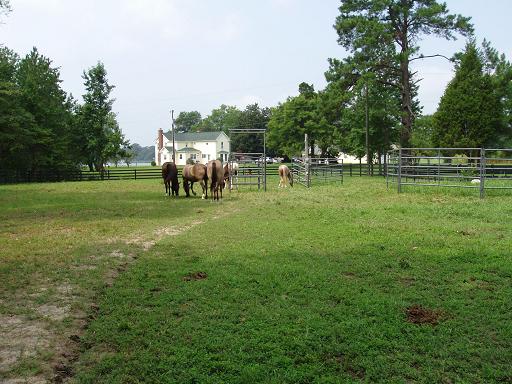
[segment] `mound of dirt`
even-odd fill
[[[207,278],[207,274],[204,272],[196,272],[187,275],[183,277],[183,281],[202,280]]]
[[[421,305],[416,304],[409,307],[405,310],[408,322],[415,324],[422,324],[437,325],[442,317],[442,312],[439,310],[434,310],[422,307]]]

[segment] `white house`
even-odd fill
[[[214,132],[195,132],[175,133],[176,161],[176,165],[185,165],[188,158],[206,165],[209,160],[220,159],[224,162],[228,161],[230,150],[230,138],[222,131]],[[162,129],[159,129],[155,147],[155,161],[157,165],[161,165],[166,162],[172,161],[173,150],[172,145],[172,131],[164,133]]]

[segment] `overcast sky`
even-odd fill
[[[110,83],[116,86],[113,95],[116,99],[114,106],[122,130],[131,142],[153,146],[158,128],[169,129],[171,108],[176,112],[198,110],[204,117],[222,104],[235,105],[242,109],[248,104],[256,102],[263,106],[273,106],[298,92],[298,84],[303,81],[314,84],[317,91],[325,86],[324,72],[328,69],[327,57],[344,58],[347,53],[336,43],[337,37],[333,27],[339,0],[62,0],[11,0],[13,11],[0,26],[0,42],[24,56],[34,46],[60,68],[64,89],[80,100],[84,91],[82,73],[100,60],[105,64]],[[510,17],[512,10],[512,0],[447,0],[449,11],[472,17],[478,41],[486,38],[511,61],[512,55]],[[443,59],[429,59],[415,65],[420,77],[424,79],[420,84],[420,100],[426,113],[434,112],[446,85],[453,75],[451,64]],[[448,56],[463,48],[465,40],[461,38],[454,43],[439,39],[426,39],[422,44],[424,54],[442,53]]]

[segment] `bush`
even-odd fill
[[[152,161],[151,162],[151,166],[156,166],[156,162],[154,160]]]

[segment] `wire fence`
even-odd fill
[[[387,185],[395,184],[399,194],[405,186],[436,187],[470,189],[478,190],[481,198],[485,196],[486,190],[497,189],[512,189],[512,149],[458,148],[402,148],[388,152],[386,177]]]

